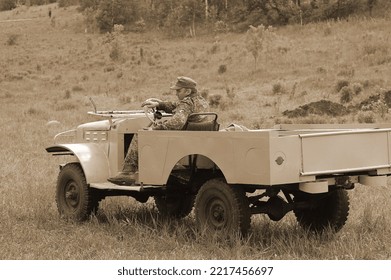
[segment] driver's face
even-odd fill
[[[177,89],[176,92],[176,94],[179,100],[183,100],[189,93],[189,91],[188,93],[189,89],[181,88],[182,89]]]

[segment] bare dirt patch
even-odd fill
[[[333,117],[337,116],[341,116],[345,115],[349,113],[349,109],[342,105],[337,103],[326,100],[319,100],[321,101],[312,102],[301,106],[293,110],[287,110],[283,112],[283,115],[290,118],[305,117],[309,115],[322,115],[333,116]]]
[[[354,105],[345,106],[341,104],[326,100],[322,100],[314,102],[309,103],[292,110],[287,110],[283,112],[283,115],[289,118],[293,118],[306,117],[310,115],[314,115],[329,116],[333,117],[342,116],[360,111],[374,111],[379,110],[379,106],[380,107],[387,109],[391,108],[391,89],[383,94],[377,94],[371,95],[367,98],[359,103]]]

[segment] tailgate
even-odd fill
[[[299,135],[301,140],[302,158],[302,175],[332,174],[342,172],[354,172],[366,170],[373,170],[390,167],[390,129],[362,129],[360,130],[353,130],[333,132],[306,134]]]

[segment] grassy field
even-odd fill
[[[0,259],[305,259],[391,259],[391,227],[390,188],[361,186],[349,192],[351,201],[350,215],[346,226],[337,234],[313,235],[299,228],[293,215],[289,214],[279,222],[273,222],[262,216],[253,216],[251,234],[243,240],[237,239],[228,244],[196,234],[193,215],[179,221],[167,220],[159,216],[152,202],[141,204],[129,198],[112,198],[102,201],[99,213],[86,223],[80,224],[66,222],[59,219],[54,199],[56,179],[61,158],[53,158],[44,151],[56,132],[73,128],[80,123],[94,120],[85,113],[92,109],[88,99],[92,96],[100,109],[138,109],[142,101],[150,97],[169,99],[176,97],[169,93],[169,85],[179,75],[191,76],[198,81],[202,93],[215,105],[222,127],[234,122],[253,128],[269,128],[278,123],[333,123],[390,122],[389,110],[380,103],[369,111],[354,110],[345,115],[311,115],[290,119],[282,113],[308,103],[326,99],[336,103],[341,103],[342,85],[348,85],[344,90],[352,92],[351,100],[344,101],[346,107],[353,108],[369,97],[391,91],[391,37],[391,19],[362,19],[277,28],[273,48],[261,56],[256,70],[253,57],[245,48],[245,34],[219,34],[192,38],[167,40],[161,32],[119,35],[112,42],[107,35],[86,33],[82,15],[78,14],[75,7],[60,9],[52,5],[54,20],[47,16],[48,7],[21,7],[13,11],[0,13],[0,117],[2,137],[0,143]],[[47,125],[52,119],[61,123],[54,126]]]

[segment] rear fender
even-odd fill
[[[81,165],[85,175],[88,184],[93,183],[105,182],[109,176],[109,162],[108,157],[102,146],[95,143],[85,143],[81,144],[60,144],[46,148],[47,152],[57,156],[60,155],[70,155],[75,157]]]

